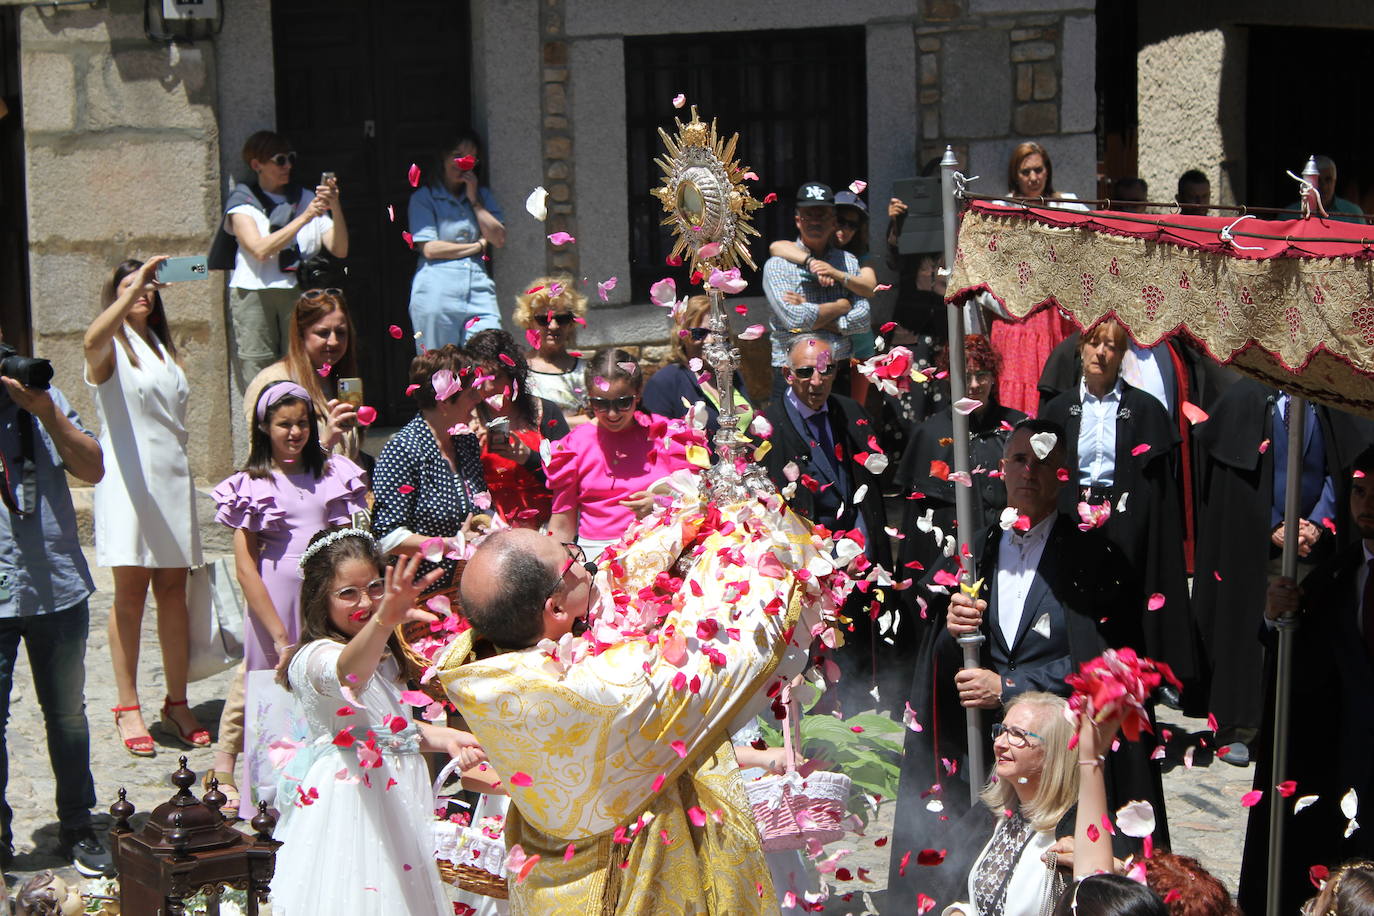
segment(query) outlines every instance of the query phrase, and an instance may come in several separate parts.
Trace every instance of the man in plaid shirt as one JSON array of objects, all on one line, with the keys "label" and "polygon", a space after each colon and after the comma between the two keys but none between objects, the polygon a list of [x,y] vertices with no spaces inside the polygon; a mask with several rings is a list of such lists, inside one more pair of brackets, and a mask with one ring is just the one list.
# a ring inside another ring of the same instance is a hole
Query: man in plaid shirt
[{"label": "man in plaid shirt", "polygon": [[799,188],[796,199],[795,219],[799,234],[796,244],[807,252],[801,265],[777,256],[770,257],[763,270],[763,288],[769,303],[773,375],[773,399],[781,397],[788,388],[784,373],[791,346],[802,334],[828,342],[840,370],[835,383],[838,389],[848,391],[849,361],[852,349],[848,336],[870,332],[868,301],[848,293],[843,282],[838,282],[831,276],[818,276],[813,267],[818,263],[828,264],[844,276],[856,274],[859,268],[857,257],[832,245],[836,222],[834,196],[829,186],[818,182],[807,182]]}]

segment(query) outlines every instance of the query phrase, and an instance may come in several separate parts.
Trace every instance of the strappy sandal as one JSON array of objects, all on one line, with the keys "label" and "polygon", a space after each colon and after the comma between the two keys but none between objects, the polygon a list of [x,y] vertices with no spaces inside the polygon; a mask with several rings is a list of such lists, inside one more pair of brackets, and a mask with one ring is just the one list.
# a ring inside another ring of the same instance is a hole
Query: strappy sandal
[{"label": "strappy sandal", "polygon": [[114,723],[117,731],[124,745],[130,754],[136,757],[154,757],[156,753],[153,739],[150,734],[126,739],[119,727],[119,717],[122,712],[141,711],[140,705],[111,707],[111,710],[114,714]]},{"label": "strappy sandal", "polygon": [[205,748],[211,745],[211,737],[209,731],[205,727],[198,725],[189,732],[183,731],[178,723],[170,717],[170,710],[174,707],[181,707],[188,706],[188,700],[173,701],[166,697],[161,712],[160,728],[165,732],[175,737],[188,747],[195,748]]},{"label": "strappy sandal", "polygon": [[205,772],[202,782],[203,787],[206,792],[210,791],[212,780],[217,780],[217,786],[220,792],[225,795],[227,802],[220,808],[221,812],[228,821],[236,821],[240,819],[239,810],[241,798],[238,788],[234,782],[232,772],[223,773],[214,769],[210,769]]}]

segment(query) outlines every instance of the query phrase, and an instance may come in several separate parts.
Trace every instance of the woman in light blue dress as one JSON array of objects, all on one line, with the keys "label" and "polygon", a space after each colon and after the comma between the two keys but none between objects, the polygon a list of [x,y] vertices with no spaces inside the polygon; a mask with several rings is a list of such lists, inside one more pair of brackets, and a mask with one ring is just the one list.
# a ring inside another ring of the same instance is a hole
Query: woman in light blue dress
[{"label": "woman in light blue dress", "polygon": [[444,144],[427,174],[428,181],[411,196],[407,213],[413,246],[420,255],[412,286],[409,310],[413,328],[418,331],[417,350],[434,349],[450,343],[461,346],[477,331],[502,327],[494,285],[486,268],[489,249],[505,245],[503,215],[488,187],[480,185],[480,141],[476,134],[465,130],[453,142]]}]

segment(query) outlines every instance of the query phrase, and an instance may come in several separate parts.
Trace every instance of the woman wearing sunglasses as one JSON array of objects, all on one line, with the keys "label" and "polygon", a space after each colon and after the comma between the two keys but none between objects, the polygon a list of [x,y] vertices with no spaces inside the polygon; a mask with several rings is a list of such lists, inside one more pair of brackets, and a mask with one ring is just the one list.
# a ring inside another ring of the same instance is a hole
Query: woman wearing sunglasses
[{"label": "woman wearing sunglasses", "polygon": [[339,398],[338,379],[359,376],[354,328],[342,291],[336,288],[308,290],[298,298],[291,317],[286,355],[262,370],[248,385],[244,395],[244,410],[250,431],[255,424],[254,409],[258,395],[269,383],[285,380],[296,382],[311,395],[322,447],[330,453],[343,455],[369,468],[372,459],[360,450],[364,429],[357,424],[357,406]]},{"label": "woman wearing sunglasses", "polygon": [[586,298],[574,288],[572,278],[565,276],[536,278],[518,299],[513,318],[523,330],[531,346],[525,353],[529,366],[528,387],[534,396],[553,402],[563,411],[569,427],[574,428],[591,422],[592,418],[587,412],[588,391],[584,385],[585,363],[570,347],[575,341],[576,325],[585,323]]},{"label": "woman wearing sunglasses", "polygon": [[237,253],[229,280],[231,332],[234,338],[242,386],[282,355],[287,339],[288,325],[299,291],[297,270],[302,262],[324,250],[341,259],[348,255],[349,238],[335,178],[311,190],[291,181],[296,155],[286,139],[270,131],[260,131],[247,138],[242,157],[255,174],[254,180],[235,187],[226,201],[225,229],[237,240]]},{"label": "woman wearing sunglasses", "polygon": [[649,489],[662,478],[690,465],[680,449],[669,450],[665,444],[669,420],[638,411],[644,376],[634,356],[621,349],[608,349],[599,354],[587,367],[584,380],[594,420],[577,428],[558,443],[547,465],[547,481],[554,498],[549,532],[560,541],[578,543],[594,561],[605,547],[620,538],[635,520],[652,512],[655,498]]},{"label": "woman wearing sunglasses", "polygon": [[481,184],[481,149],[479,137],[469,129],[439,148],[425,185],[417,189],[408,202],[408,222],[412,236],[412,246],[420,256],[412,283],[409,311],[414,329],[419,333],[416,350],[435,349],[447,344],[464,345],[469,337],[480,330],[502,327],[494,284],[488,271],[490,249],[503,247],[506,235],[501,210],[489,188]]},{"label": "woman wearing sunglasses", "polygon": [[[670,418],[683,418],[694,403],[701,403],[705,410],[705,428],[709,439],[718,430],[721,393],[714,380],[711,367],[705,363],[704,349],[709,330],[710,299],[700,294],[690,298],[676,316],[669,345],[673,360],[653,374],[645,385],[643,401],[646,412]],[[739,414],[738,430],[746,430],[753,416],[753,409],[745,393],[742,376],[736,371],[733,383],[734,398]]]}]

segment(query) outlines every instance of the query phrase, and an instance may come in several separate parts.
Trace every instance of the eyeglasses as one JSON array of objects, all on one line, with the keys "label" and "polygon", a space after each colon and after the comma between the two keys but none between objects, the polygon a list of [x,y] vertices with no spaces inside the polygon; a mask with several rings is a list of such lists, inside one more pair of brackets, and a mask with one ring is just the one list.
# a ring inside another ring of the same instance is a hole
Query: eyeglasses
[{"label": "eyeglasses", "polygon": [[534,320],[537,324],[547,327],[556,323],[560,326],[567,326],[574,323],[575,316],[571,313],[563,313],[543,312],[534,315]]},{"label": "eyeglasses", "polygon": [[802,381],[810,380],[818,371],[821,378],[828,378],[836,374],[837,370],[837,366],[832,362],[823,369],[813,366],[809,366],[797,367],[790,369],[791,374]]},{"label": "eyeglasses", "polygon": [[364,593],[373,602],[379,601],[384,597],[386,588],[385,579],[377,578],[368,583],[365,587],[348,586],[333,592],[334,597],[347,606],[356,607],[360,604]]},{"label": "eyeglasses", "polygon": [[712,330],[708,327],[695,327],[687,330],[690,339],[695,342],[703,342],[710,334]]},{"label": "eyeglasses", "polygon": [[622,412],[630,410],[634,406],[637,396],[633,395],[628,395],[616,398],[609,398],[593,397],[589,398],[590,407],[595,412],[607,413],[613,410]]},{"label": "eyeglasses", "polygon": [[298,154],[294,151],[284,153],[280,153],[270,157],[268,161],[273,163],[280,167],[285,167],[294,165]]},{"label": "eyeglasses", "polygon": [[546,601],[557,592],[567,574],[574,565],[587,565],[585,551],[576,543],[564,542],[562,545],[568,554],[568,558],[560,570],[558,577],[554,585],[545,596]]},{"label": "eyeglasses", "polygon": [[1043,740],[1040,735],[1015,726],[1009,726],[1002,723],[995,723],[991,729],[991,735],[994,740],[1005,733],[1009,746],[1016,748],[1026,748],[1031,746],[1029,739],[1033,738],[1039,741]]},{"label": "eyeglasses", "polygon": [[312,289],[306,291],[301,294],[301,298],[312,301],[325,297],[340,299],[343,295],[342,289],[330,287],[332,288]]}]

